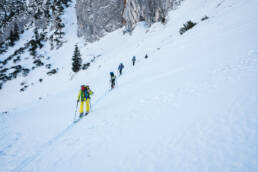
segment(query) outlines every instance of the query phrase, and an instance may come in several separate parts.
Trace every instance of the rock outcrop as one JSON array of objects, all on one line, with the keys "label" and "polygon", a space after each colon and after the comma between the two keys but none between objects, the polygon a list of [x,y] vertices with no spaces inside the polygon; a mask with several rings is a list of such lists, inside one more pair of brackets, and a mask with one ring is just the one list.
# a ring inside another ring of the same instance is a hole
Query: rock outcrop
[{"label": "rock outcrop", "polygon": [[87,41],[92,42],[103,36],[107,32],[111,32],[117,29],[122,27],[122,14],[124,7],[124,5],[123,0],[77,0],[76,7],[77,18],[78,30],[78,35],[79,37],[84,36],[86,40]]},{"label": "rock outcrop", "polygon": [[[152,23],[159,22],[166,23],[166,17],[169,10],[178,6],[182,0],[76,0],[76,9],[78,29],[77,33],[79,37],[84,37],[87,42],[92,42],[102,37],[106,34],[124,26],[126,32],[132,32],[138,22],[143,21],[150,27]],[[0,43],[8,38],[10,31],[14,26],[15,22],[19,26],[19,30],[23,31],[27,25],[32,23],[38,28],[43,28],[49,25],[49,21],[55,28],[55,21],[57,21],[57,15],[62,14],[61,10],[69,0],[57,0],[53,1],[49,0],[2,0],[0,3]]]},{"label": "rock outcrop", "polygon": [[130,32],[132,31],[137,23],[141,21],[145,21],[147,26],[151,26],[152,23],[159,22],[165,23],[166,21],[166,17],[168,13],[169,10],[174,8],[178,6],[180,4],[181,0],[126,0],[125,3],[126,3],[125,8],[123,12],[123,18],[125,22],[126,29]]},{"label": "rock outcrop", "polygon": [[96,40],[105,35],[105,33],[113,31],[124,26],[128,32],[132,31],[138,22],[145,21],[147,26],[151,26],[151,24],[159,21],[165,23],[167,14],[170,9],[174,9],[179,5],[182,0],[104,0],[77,0],[76,8],[78,28],[78,37],[84,36],[87,41],[92,42]]}]

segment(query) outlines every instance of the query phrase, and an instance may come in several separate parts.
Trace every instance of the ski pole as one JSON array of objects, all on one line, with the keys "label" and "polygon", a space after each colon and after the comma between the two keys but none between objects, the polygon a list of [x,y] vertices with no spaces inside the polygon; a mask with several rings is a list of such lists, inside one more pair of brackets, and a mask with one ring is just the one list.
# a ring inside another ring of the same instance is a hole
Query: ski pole
[{"label": "ski pole", "polygon": [[92,111],[91,98],[90,100],[89,98],[90,104],[90,112],[92,112]]},{"label": "ski pole", "polygon": [[76,114],[78,106],[79,101],[77,101],[77,103],[75,113],[74,120],[76,120]]}]

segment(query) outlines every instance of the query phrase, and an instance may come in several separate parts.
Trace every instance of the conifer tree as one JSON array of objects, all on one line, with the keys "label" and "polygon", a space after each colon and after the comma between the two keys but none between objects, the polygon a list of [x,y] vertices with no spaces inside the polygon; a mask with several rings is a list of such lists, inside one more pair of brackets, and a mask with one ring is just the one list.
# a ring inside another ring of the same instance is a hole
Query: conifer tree
[{"label": "conifer tree", "polygon": [[6,47],[4,42],[0,42],[0,54],[4,53],[5,51],[6,53]]},{"label": "conifer tree", "polygon": [[52,34],[49,39],[51,41],[49,41],[51,48],[52,51],[54,48],[54,41],[53,43],[54,39]]},{"label": "conifer tree", "polygon": [[58,0],[56,4],[58,13],[59,15],[63,14],[64,10],[63,3],[61,0]]},{"label": "conifer tree", "polygon": [[77,72],[80,71],[82,65],[82,61],[80,52],[78,46],[79,45],[75,45],[74,56],[73,54],[72,62],[73,60],[72,64],[72,68],[73,72]]},{"label": "conifer tree", "polygon": [[19,34],[19,28],[17,23],[15,23],[14,28],[13,35],[14,33],[14,40],[17,41],[20,39]]},{"label": "conifer tree", "polygon": [[11,29],[9,39],[9,44],[10,46],[14,46],[15,38],[13,31]]},{"label": "conifer tree", "polygon": [[58,38],[61,39],[62,39],[64,34],[65,34],[62,30],[65,26],[62,22],[61,18],[58,16],[56,18],[56,27],[55,36],[56,34]]},{"label": "conifer tree", "polygon": [[30,43],[30,50],[29,48],[30,54],[34,57],[36,57],[37,53],[36,51],[37,47],[37,44],[35,40],[31,40]]},{"label": "conifer tree", "polygon": [[50,7],[51,5],[51,1],[50,0],[46,0],[45,6]]},{"label": "conifer tree", "polygon": [[50,8],[51,4],[50,0],[47,0],[45,4],[44,13],[45,17],[49,19],[50,19],[51,15],[50,14]]},{"label": "conifer tree", "polygon": [[37,28],[35,28],[34,31],[34,36],[35,40],[38,40],[39,38],[39,33]]}]

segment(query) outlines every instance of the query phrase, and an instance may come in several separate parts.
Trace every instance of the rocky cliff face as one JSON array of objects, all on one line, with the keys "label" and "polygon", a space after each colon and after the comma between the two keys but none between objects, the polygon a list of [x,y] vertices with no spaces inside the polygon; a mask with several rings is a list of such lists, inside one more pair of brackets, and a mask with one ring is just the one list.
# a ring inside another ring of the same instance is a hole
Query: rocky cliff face
[{"label": "rocky cliff face", "polygon": [[103,36],[106,32],[110,32],[122,27],[122,13],[124,6],[123,0],[77,0],[76,7],[77,18],[78,30],[78,36],[84,36],[86,40],[90,42],[94,41]]},{"label": "rocky cliff face", "polygon": [[175,8],[180,4],[181,0],[126,0],[125,3],[125,8],[123,12],[123,20],[124,18],[126,28],[129,32],[133,30],[136,24],[141,21],[145,21],[147,26],[151,26],[152,23],[159,22],[165,23],[166,21],[166,17],[168,13],[169,10]]},{"label": "rocky cliff face", "polygon": [[[76,0],[76,7],[78,30],[78,37],[84,37],[87,42],[92,42],[104,36],[106,33],[111,32],[125,25],[126,32],[131,32],[139,21],[145,21],[147,26],[151,26],[152,23],[157,22],[166,22],[166,17],[169,10],[178,6],[182,0]],[[9,38],[10,32],[14,27],[15,22],[19,27],[19,31],[23,31],[28,24],[32,24],[39,28],[43,28],[47,26],[50,21],[55,27],[55,22],[60,14],[62,14],[63,9],[69,0],[54,0],[56,1],[48,0],[0,0],[0,43]]]},{"label": "rocky cliff face", "polygon": [[76,6],[78,29],[78,37],[84,36],[87,41],[92,42],[102,37],[105,33],[113,31],[124,26],[128,32],[132,31],[138,22],[145,21],[147,26],[151,26],[152,23],[161,21],[165,24],[167,15],[169,10],[175,8],[179,5],[182,0],[104,0],[77,0]]}]

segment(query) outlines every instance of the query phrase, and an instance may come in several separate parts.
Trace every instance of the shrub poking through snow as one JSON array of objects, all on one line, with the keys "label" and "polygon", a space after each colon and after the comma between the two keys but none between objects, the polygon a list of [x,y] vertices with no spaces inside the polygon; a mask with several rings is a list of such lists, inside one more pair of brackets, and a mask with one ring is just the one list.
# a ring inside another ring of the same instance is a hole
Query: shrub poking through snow
[{"label": "shrub poking through snow", "polygon": [[36,66],[37,67],[43,66],[45,64],[39,59],[34,60],[33,62]]},{"label": "shrub poking through snow", "polygon": [[1,54],[7,51],[7,47],[5,43],[4,42],[0,42],[0,54]]},{"label": "shrub poking through snow", "polygon": [[209,19],[209,17],[208,16],[204,16],[201,20],[202,21]]},{"label": "shrub poking through snow", "polygon": [[187,21],[187,23],[183,25],[182,29],[181,27],[179,33],[182,35],[183,34],[188,30],[189,30],[194,27],[197,23],[191,21]]},{"label": "shrub poking through snow", "polygon": [[90,63],[85,63],[87,64],[83,64],[82,69],[83,70],[87,70],[90,65]]},{"label": "shrub poking through snow", "polygon": [[23,68],[22,71],[22,76],[24,77],[28,76],[28,75],[30,71],[31,70],[27,68]]},{"label": "shrub poking through snow", "polygon": [[52,68],[51,67],[51,64],[47,64],[44,66],[48,69]]},{"label": "shrub poking through snow", "polygon": [[20,89],[20,92],[24,92],[28,87],[28,85],[24,85],[23,88]]},{"label": "shrub poking through snow", "polygon": [[51,75],[50,76],[57,73],[57,69],[52,69],[51,71],[47,72],[47,75]]},{"label": "shrub poking through snow", "polygon": [[17,56],[13,61],[13,63],[17,63],[17,62],[21,61],[21,60],[20,56]]}]

